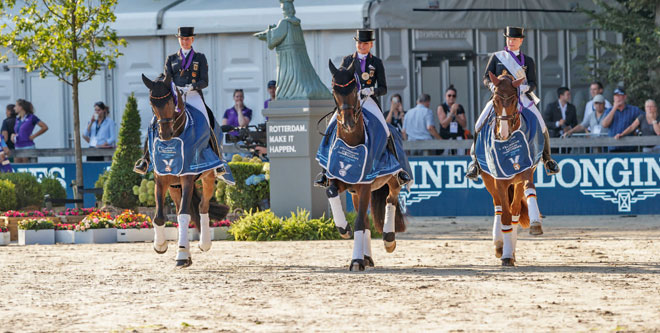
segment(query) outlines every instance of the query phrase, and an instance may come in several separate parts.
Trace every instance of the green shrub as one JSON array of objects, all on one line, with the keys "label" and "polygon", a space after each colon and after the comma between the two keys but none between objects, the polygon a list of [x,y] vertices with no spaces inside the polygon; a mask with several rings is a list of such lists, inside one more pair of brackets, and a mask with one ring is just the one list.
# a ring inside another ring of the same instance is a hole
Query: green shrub
[{"label": "green shrub", "polygon": [[16,197],[15,186],[12,182],[8,180],[4,180],[0,179],[0,211],[13,210],[17,209],[17,202]]},{"label": "green shrub", "polygon": [[[370,225],[371,234],[371,238],[382,238],[382,234],[376,231],[371,214],[368,214],[368,217]],[[346,215],[347,222],[351,225],[352,230],[355,230],[354,223],[355,219],[357,216],[357,212],[353,211],[351,212],[347,212]],[[334,220],[332,220],[332,221],[334,225]]]},{"label": "green shrub", "polygon": [[[239,161],[231,161],[229,165],[236,183],[234,186],[226,186],[224,202],[233,209],[240,208],[246,211],[258,209],[260,201],[269,199],[269,180],[267,179],[255,185],[247,185],[246,181],[250,176],[262,174],[264,164],[260,161],[247,162]],[[234,160],[236,160],[238,155],[234,155]],[[218,202],[222,202],[219,197]]]},{"label": "green shrub", "polygon": [[51,199],[66,199],[66,191],[58,179],[54,177],[45,177],[41,179],[41,184],[42,190],[44,195],[49,195]]},{"label": "green shrub", "polygon": [[339,239],[340,237],[332,221],[324,217],[317,219],[309,219],[309,213],[304,210],[300,210],[296,213],[292,213],[290,217],[284,219],[277,217],[270,209],[265,211],[249,212],[237,221],[233,222],[229,230],[235,240],[244,241],[262,241],[279,240],[283,241],[292,240],[318,240]]},{"label": "green shrub", "polygon": [[133,185],[133,193],[138,196],[138,201],[139,199],[140,206],[147,207],[155,207],[155,194],[154,196],[155,188],[155,180],[149,180],[145,178],[141,180],[140,185]]},{"label": "green shrub", "polygon": [[109,203],[116,207],[128,209],[134,209],[138,201],[132,190],[133,186],[140,182],[141,176],[137,174],[132,170],[136,160],[142,155],[140,136],[140,124],[141,122],[136,100],[133,93],[128,99],[123,116],[118,138],[117,148],[114,154],[109,176],[104,186],[103,203]]},{"label": "green shrub", "polygon": [[[107,170],[102,173],[99,176],[94,185],[95,188],[104,188],[109,175],[109,170]],[[97,193],[96,195],[95,193],[96,201],[101,202],[103,198],[103,194],[101,193]]]},{"label": "green shrub", "polygon": [[216,186],[215,196],[216,202],[221,203],[223,204],[227,202],[226,198],[226,194],[227,184],[223,181],[217,181]]},{"label": "green shrub", "polygon": [[5,179],[11,181],[15,186],[16,202],[16,208],[21,209],[30,206],[40,206],[43,200],[43,191],[41,186],[36,177],[29,173],[0,173],[0,179]]}]

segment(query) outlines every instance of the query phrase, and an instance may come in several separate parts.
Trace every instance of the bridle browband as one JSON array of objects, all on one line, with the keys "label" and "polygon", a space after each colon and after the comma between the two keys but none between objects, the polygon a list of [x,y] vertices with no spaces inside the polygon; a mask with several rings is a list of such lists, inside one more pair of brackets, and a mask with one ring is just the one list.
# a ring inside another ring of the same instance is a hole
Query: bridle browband
[{"label": "bridle browband", "polygon": [[[335,109],[333,112],[337,110],[343,111],[348,110],[355,110],[353,115],[353,119],[357,124],[361,116],[362,112],[362,108],[359,102],[359,98],[357,98],[357,103],[353,106],[346,105],[338,106],[337,103],[337,99],[334,97],[335,103]],[[355,76],[351,80],[344,84],[338,84],[333,79],[332,86],[335,87],[339,87],[344,88],[350,85],[356,81]],[[344,126],[344,120],[337,117],[337,121],[340,125]],[[336,93],[333,88],[333,98]],[[345,94],[341,96],[346,96]]]}]

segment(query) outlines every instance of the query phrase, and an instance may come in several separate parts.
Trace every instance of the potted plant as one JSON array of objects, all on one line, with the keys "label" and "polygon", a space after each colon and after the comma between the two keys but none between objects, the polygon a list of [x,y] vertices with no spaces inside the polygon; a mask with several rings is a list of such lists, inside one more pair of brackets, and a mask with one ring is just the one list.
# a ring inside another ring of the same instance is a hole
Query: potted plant
[{"label": "potted plant", "polygon": [[231,224],[230,220],[224,219],[226,220],[218,221],[211,221],[210,227],[211,230],[212,240],[225,240],[229,239],[229,235],[228,231]]},{"label": "potted plant", "polygon": [[94,212],[98,212],[98,208],[67,208],[63,211],[60,211],[57,215],[63,223],[72,224],[76,224],[83,220],[87,215]]},{"label": "potted plant", "polygon": [[23,211],[9,210],[3,213],[0,217],[0,225],[4,225],[9,228],[10,236],[10,240],[15,242],[18,238],[18,222],[26,218],[43,218],[47,217],[53,221],[57,219],[53,211],[46,209],[41,210],[27,211]]},{"label": "potted plant", "polygon": [[40,244],[44,245],[49,244],[54,244],[55,241],[54,224],[51,219],[41,218],[27,218],[29,219],[24,219],[18,222],[18,241],[19,245],[23,245]]},{"label": "potted plant", "polygon": [[71,244],[75,243],[75,230],[76,224],[56,223],[55,226],[55,243]]},{"label": "potted plant", "polygon": [[153,227],[150,218],[144,214],[136,213],[130,210],[126,210],[120,214],[116,216],[114,222],[117,229],[117,242],[142,242],[153,241],[154,235]]},{"label": "potted plant", "polygon": [[166,240],[171,241],[177,241],[178,239],[178,222],[166,221],[164,231],[165,229],[165,236]]},{"label": "potted plant", "polygon": [[106,212],[96,212],[88,215],[80,222],[76,225],[75,242],[77,243],[89,244],[93,243],[97,244],[112,243],[117,243],[117,232],[110,214]]},{"label": "potted plant", "polygon": [[9,244],[10,242],[10,236],[9,229],[5,226],[0,226],[0,246],[4,246]]}]

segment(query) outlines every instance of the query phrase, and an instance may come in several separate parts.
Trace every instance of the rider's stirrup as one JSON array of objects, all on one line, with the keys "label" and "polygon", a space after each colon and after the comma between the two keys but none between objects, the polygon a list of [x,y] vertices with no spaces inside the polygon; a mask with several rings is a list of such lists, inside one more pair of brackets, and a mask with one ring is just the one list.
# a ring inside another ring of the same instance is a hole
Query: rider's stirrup
[{"label": "rider's stirrup", "polygon": [[557,162],[550,158],[549,160],[544,161],[544,165],[548,174],[548,175],[552,175],[556,174],[560,172],[560,169],[557,163]]},{"label": "rider's stirrup", "polygon": [[325,174],[326,173],[322,172],[318,174],[314,182],[314,186],[319,187],[325,188],[329,186],[329,180]]},{"label": "rider's stirrup", "polygon": [[141,175],[146,175],[147,171],[148,171],[149,163],[144,158],[140,158],[136,163],[133,169],[133,171]]},{"label": "rider's stirrup", "polygon": [[480,169],[476,161],[472,163],[471,163],[469,167],[468,171],[466,175],[467,178],[475,181],[478,180],[478,177],[480,173]]},{"label": "rider's stirrup", "polygon": [[216,178],[222,178],[223,175],[227,173],[227,171],[224,165],[221,165],[221,166],[215,169],[216,173]]},{"label": "rider's stirrup", "polygon": [[400,186],[404,186],[409,183],[412,179],[411,178],[408,174],[407,172],[402,170],[397,175],[397,180]]}]

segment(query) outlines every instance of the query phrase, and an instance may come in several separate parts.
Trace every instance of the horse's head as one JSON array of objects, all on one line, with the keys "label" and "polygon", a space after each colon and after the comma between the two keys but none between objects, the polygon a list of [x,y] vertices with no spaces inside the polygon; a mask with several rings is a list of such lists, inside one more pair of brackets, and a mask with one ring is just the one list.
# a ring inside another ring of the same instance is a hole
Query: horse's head
[{"label": "horse's head", "polygon": [[174,135],[174,121],[177,115],[177,111],[175,105],[175,98],[178,102],[177,105],[184,105],[180,93],[177,88],[173,90],[171,86],[171,79],[168,75],[164,79],[160,78],[154,81],[152,81],[143,74],[142,79],[145,85],[150,90],[150,103],[154,114],[157,119],[159,136],[162,140],[170,140]]},{"label": "horse's head", "polygon": [[348,68],[340,67],[338,70],[329,59],[329,67],[333,77],[332,85],[333,96],[338,110],[337,121],[346,132],[352,132],[356,130],[361,122],[361,109],[359,103],[356,79],[355,78],[355,61]]},{"label": "horse's head", "polygon": [[524,78],[514,80],[514,77],[508,74],[503,74],[497,77],[491,72],[489,72],[490,81],[495,85],[495,90],[493,96],[493,105],[496,115],[497,122],[496,126],[499,139],[504,140],[508,139],[510,133],[519,127],[519,118],[517,110],[518,104],[518,87],[523,83]]}]

